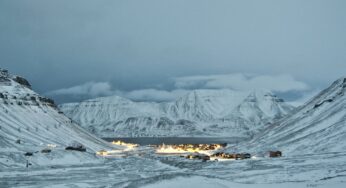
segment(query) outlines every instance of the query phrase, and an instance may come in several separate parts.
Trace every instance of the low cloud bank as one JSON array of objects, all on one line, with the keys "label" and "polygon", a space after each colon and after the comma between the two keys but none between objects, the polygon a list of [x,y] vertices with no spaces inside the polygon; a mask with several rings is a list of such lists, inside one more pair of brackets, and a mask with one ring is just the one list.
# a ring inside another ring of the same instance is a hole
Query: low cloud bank
[{"label": "low cloud bank", "polygon": [[208,75],[202,75],[181,77],[171,78],[174,82],[174,88],[170,90],[151,88],[128,91],[117,90],[113,88],[111,83],[107,82],[89,82],[67,88],[58,89],[47,93],[47,95],[54,96],[80,96],[92,98],[103,96],[117,95],[137,101],[172,101],[184,95],[190,91],[196,89],[230,89],[242,91],[246,91],[260,89],[264,89],[282,93],[294,91],[305,93],[309,93],[311,90],[309,86],[305,83],[297,80],[290,75],[285,74],[281,75],[260,75],[236,73],[238,74]]},{"label": "low cloud bank", "polygon": [[229,88],[227,89],[242,90],[265,89],[273,91],[286,92],[294,90],[299,91],[304,91],[309,89],[309,86],[303,82],[297,80],[290,75],[259,75],[243,74],[238,73],[238,74],[215,75],[201,76],[193,76],[181,77],[175,78],[175,86],[178,88],[193,88],[200,87],[198,88],[220,89]]}]

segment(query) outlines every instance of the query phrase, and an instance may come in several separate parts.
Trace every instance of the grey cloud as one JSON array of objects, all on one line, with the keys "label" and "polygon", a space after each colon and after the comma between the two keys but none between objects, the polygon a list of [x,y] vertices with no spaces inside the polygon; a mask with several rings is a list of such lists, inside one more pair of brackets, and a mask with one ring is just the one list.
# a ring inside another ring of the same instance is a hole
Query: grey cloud
[{"label": "grey cloud", "polygon": [[112,91],[110,83],[106,82],[88,82],[81,85],[79,85],[67,88],[64,88],[56,90],[46,93],[48,95],[75,95],[95,97],[105,95],[111,95],[115,93]]},{"label": "grey cloud", "polygon": [[237,74],[214,75],[200,76],[192,76],[175,78],[175,86],[178,88],[193,88],[197,87],[206,88],[226,88],[238,90],[266,89],[273,91],[286,92],[294,90],[299,91],[304,91],[309,89],[309,87],[306,83],[297,80],[290,75],[285,74],[283,75],[258,75],[237,73]]},{"label": "grey cloud", "polygon": [[298,107],[298,106],[302,105],[307,102],[319,93],[321,92],[321,89],[312,89],[314,90],[306,91],[299,94],[301,94],[300,97],[292,101],[287,102],[294,106]]},{"label": "grey cloud", "polygon": [[136,101],[171,101],[187,93],[189,91],[180,89],[168,91],[169,90],[151,89],[142,89],[138,90],[126,91],[117,90],[113,89],[109,82],[88,82],[83,84],[74,86],[67,88],[62,88],[57,90],[51,91],[46,93],[46,95],[54,97],[59,96],[74,96],[74,97],[78,96],[83,99],[96,97],[116,95],[120,96]]},{"label": "grey cloud", "polygon": [[[28,1],[14,0],[0,0],[0,66],[25,77],[32,83],[34,89],[40,93],[45,93],[62,88],[67,88],[91,81],[98,82],[107,82],[116,88],[110,90],[129,91],[153,88],[159,84],[163,85],[159,90],[170,91],[175,90],[174,83],[170,83],[172,77],[188,77],[192,75],[220,75],[242,73],[254,73],[258,75],[289,75],[313,88],[325,88],[333,81],[345,74],[346,63],[346,39],[345,35],[346,25],[346,1],[342,0],[327,1],[323,0],[291,0],[287,1],[267,0],[241,0],[237,1],[227,0],[116,0],[32,0]],[[192,87],[242,87],[219,79],[209,80],[204,78],[199,81],[192,81]],[[85,97],[79,98],[74,95],[57,95],[53,97],[62,101],[77,101]],[[303,86],[293,85],[302,91]],[[287,83],[295,83],[286,78]],[[286,89],[275,86],[280,90]]]},{"label": "grey cloud", "polygon": [[124,92],[124,96],[130,99],[137,101],[172,101],[186,94],[190,90],[179,90],[181,89],[169,91],[164,90],[152,89],[144,89],[142,90],[136,90],[125,93]]},{"label": "grey cloud", "polygon": [[303,82],[298,81],[289,75],[259,75],[243,74],[238,73],[238,74],[215,75],[203,76],[194,76],[174,78],[175,86],[173,89],[169,90],[154,88],[141,89],[126,91],[113,88],[110,82],[89,82],[67,88],[58,89],[47,93],[49,95],[54,96],[65,95],[81,96],[81,98],[89,97],[89,98],[102,96],[117,95],[136,101],[172,101],[182,96],[193,89],[220,89],[227,88],[236,90],[247,91],[258,89],[265,89],[282,93],[293,91],[298,91],[309,92],[309,86]]}]

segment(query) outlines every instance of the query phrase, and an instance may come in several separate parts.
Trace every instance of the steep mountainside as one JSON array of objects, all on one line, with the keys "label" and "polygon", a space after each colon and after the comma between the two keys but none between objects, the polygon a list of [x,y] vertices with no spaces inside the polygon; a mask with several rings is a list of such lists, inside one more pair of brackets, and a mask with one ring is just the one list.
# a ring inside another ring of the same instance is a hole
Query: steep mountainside
[{"label": "steep mountainside", "polygon": [[[95,159],[93,152],[105,148],[111,148],[112,146],[89,133],[74,123],[60,112],[55,105],[53,100],[43,97],[32,91],[28,82],[23,78],[9,74],[6,70],[0,69],[0,166],[23,165],[26,161],[25,152],[32,152],[41,151],[49,146],[58,146],[52,150],[52,153],[45,155],[39,152],[30,157],[31,163],[39,165],[43,165],[47,163],[66,163],[81,162]],[[64,151],[64,148],[74,141],[82,144],[87,148],[87,153],[77,152],[70,152]]]},{"label": "steep mountainside", "polygon": [[278,98],[270,92],[259,91],[249,92],[242,92],[226,90],[196,90],[189,93],[173,102],[160,103],[148,102],[135,102],[116,96],[93,99],[78,103],[63,104],[59,107],[65,114],[92,132],[102,137],[137,136],[228,136],[249,137],[262,128],[267,123],[290,112],[294,108]]},{"label": "steep mountainside", "polygon": [[290,115],[269,126],[259,135],[254,138],[248,146],[250,148],[255,148],[262,151],[272,149],[276,149],[283,150],[286,155],[291,155],[309,153],[340,152],[346,150],[346,98],[345,94],[346,90],[346,78],[342,78],[334,82],[331,86],[320,93],[305,104],[297,109]]}]

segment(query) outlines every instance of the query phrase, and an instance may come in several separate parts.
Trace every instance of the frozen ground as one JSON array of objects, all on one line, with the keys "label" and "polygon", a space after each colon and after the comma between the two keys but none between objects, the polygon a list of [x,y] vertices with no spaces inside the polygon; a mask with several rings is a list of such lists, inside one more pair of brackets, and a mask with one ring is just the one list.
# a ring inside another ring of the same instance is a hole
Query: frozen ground
[{"label": "frozen ground", "polygon": [[73,166],[69,165],[58,165],[42,167],[32,167],[28,169],[21,167],[0,169],[0,187],[109,187],[126,187],[130,188],[143,187],[177,187],[181,185],[184,187],[196,186],[203,187],[262,187],[291,187],[346,187],[346,153],[328,153],[316,155],[309,155],[278,158],[262,158],[247,160],[216,162],[208,161],[210,162],[193,161],[175,156],[156,156],[150,148],[140,148],[140,149],[126,154],[128,157],[120,158],[105,158],[99,163],[82,164]]},{"label": "frozen ground", "polygon": [[345,185],[341,183],[318,184],[293,183],[271,184],[245,184],[235,183],[218,179],[209,178],[197,176],[193,176],[193,177],[184,178],[184,177],[175,178],[171,180],[166,180],[153,184],[142,187],[145,188],[168,188],[185,187],[189,187],[198,186],[198,188],[211,188],[209,187],[218,188],[229,188],[227,187],[234,188],[263,188],[261,187],[270,188],[276,188],[280,186],[280,188],[293,188],[291,187],[299,188],[314,187],[325,188],[329,187],[340,188],[344,188]]}]

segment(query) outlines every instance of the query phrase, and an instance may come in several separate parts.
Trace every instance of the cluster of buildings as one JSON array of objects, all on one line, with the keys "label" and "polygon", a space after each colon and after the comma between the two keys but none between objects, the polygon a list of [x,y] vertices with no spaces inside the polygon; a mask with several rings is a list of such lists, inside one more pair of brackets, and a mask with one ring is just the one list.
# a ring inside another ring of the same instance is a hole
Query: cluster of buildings
[{"label": "cluster of buildings", "polygon": [[108,156],[109,154],[109,152],[105,150],[101,150],[97,152],[96,151],[96,155],[101,156]]},{"label": "cluster of buildings", "polygon": [[124,142],[120,140],[116,141],[113,141],[112,143],[113,145],[124,146],[128,148],[134,148],[140,146],[138,144],[128,143]]},{"label": "cluster of buildings", "polygon": [[192,152],[192,153],[204,151],[209,151],[218,150],[223,148],[227,146],[227,144],[188,144],[170,145],[166,145],[164,144],[159,146],[157,151],[160,153],[170,152],[174,153],[174,152],[178,153],[185,152]]},{"label": "cluster of buildings", "polygon": [[[213,160],[217,161],[220,160],[226,159],[233,160],[241,160],[248,159],[252,158],[252,155],[248,153],[232,153],[218,152],[211,155],[202,154],[198,153],[191,154],[186,156],[185,158],[190,159],[196,159],[204,161]],[[268,151],[266,156],[271,158],[282,157],[282,152],[280,151]]]},{"label": "cluster of buildings", "polygon": [[[221,160],[240,160],[249,159],[253,156],[249,153],[227,153],[221,151],[227,146],[226,142],[225,144],[180,144],[166,145],[164,144],[156,146],[157,148],[156,152],[163,154],[182,154],[181,157],[185,157],[187,159],[192,159],[205,161],[214,160],[216,161]],[[138,147],[138,144],[128,143],[119,140],[117,141],[113,141],[112,144],[122,146],[129,148],[133,148]],[[111,156],[118,152],[113,151],[99,150],[96,154],[100,156]],[[279,151],[269,151],[268,154],[269,157],[281,157],[283,152]]]},{"label": "cluster of buildings", "polygon": [[[105,150],[101,150],[97,152],[96,151],[96,155],[100,156],[107,157],[118,155],[121,151],[125,151],[123,150],[108,150],[110,151]],[[120,140],[116,140],[118,141],[112,141],[113,146],[114,145],[123,146],[127,149],[132,149],[139,146],[138,144],[128,143],[124,142]]]},{"label": "cluster of buildings", "polygon": [[216,153],[210,156],[213,158],[229,159],[233,159],[238,160],[247,159],[251,158],[251,154],[247,153],[229,153],[220,152]]},{"label": "cluster of buildings", "polygon": [[210,156],[203,154],[189,154],[191,155],[187,155],[186,158],[189,159],[193,159],[202,160],[204,162],[210,160],[211,158]]}]

